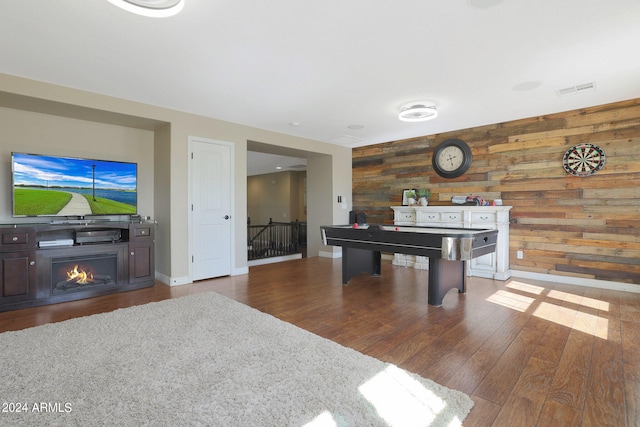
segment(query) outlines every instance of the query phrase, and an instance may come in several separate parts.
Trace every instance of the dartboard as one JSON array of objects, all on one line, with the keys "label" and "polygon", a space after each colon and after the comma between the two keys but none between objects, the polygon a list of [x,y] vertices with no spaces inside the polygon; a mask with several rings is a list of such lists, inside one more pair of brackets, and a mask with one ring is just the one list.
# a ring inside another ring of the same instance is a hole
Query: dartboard
[{"label": "dartboard", "polygon": [[606,158],[603,150],[599,147],[593,144],[578,144],[568,149],[563,158],[563,167],[567,172],[576,176],[588,176],[593,174],[600,170],[604,166]]}]

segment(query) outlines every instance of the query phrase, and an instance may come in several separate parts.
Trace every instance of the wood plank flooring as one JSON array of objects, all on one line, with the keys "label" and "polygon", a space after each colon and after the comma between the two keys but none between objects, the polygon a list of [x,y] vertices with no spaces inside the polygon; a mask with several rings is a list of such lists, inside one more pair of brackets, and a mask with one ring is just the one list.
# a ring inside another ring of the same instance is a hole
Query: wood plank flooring
[{"label": "wood plank flooring", "polygon": [[640,426],[640,294],[517,279],[504,282],[470,277],[467,294],[448,293],[441,308],[427,305],[427,272],[394,266],[384,261],[381,277],[357,276],[346,286],[341,286],[341,261],[315,257],[253,267],[248,275],[219,278],[176,287],[159,284],[150,288],[113,295],[43,307],[0,313],[0,333],[145,303],[211,291],[217,292],[334,341],[469,394],[476,403],[464,426]]}]

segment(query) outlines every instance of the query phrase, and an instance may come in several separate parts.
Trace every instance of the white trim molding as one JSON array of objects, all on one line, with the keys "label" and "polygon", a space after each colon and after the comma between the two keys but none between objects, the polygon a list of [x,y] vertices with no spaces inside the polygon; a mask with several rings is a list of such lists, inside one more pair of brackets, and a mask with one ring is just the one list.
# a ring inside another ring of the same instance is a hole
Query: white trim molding
[{"label": "white trim molding", "polygon": [[340,251],[335,252],[323,251],[319,251],[319,257],[332,258],[342,258],[342,252]]},{"label": "white trim molding", "polygon": [[192,283],[189,278],[190,277],[185,276],[181,277],[170,277],[160,273],[156,272],[155,279],[166,285],[171,286],[177,286]]},{"label": "white trim molding", "polygon": [[248,265],[249,267],[268,264],[280,262],[297,259],[302,259],[302,254],[300,253],[293,254],[284,256],[282,256],[265,258],[248,261]]},{"label": "white trim molding", "polygon": [[512,278],[519,278],[553,282],[572,285],[596,288],[628,292],[636,293],[640,293],[640,285],[628,283],[600,280],[578,277],[554,275],[555,274],[538,273],[516,270],[511,270]]}]

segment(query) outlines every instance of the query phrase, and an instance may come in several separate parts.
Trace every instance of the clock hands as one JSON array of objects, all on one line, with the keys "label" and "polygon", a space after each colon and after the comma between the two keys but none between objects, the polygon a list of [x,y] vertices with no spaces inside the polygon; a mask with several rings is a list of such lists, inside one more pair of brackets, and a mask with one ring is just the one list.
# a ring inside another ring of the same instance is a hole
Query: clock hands
[{"label": "clock hands", "polygon": [[447,159],[446,157],[445,161],[446,160],[448,160],[451,164],[452,167],[456,166],[455,165],[453,161],[457,156],[449,154]]}]

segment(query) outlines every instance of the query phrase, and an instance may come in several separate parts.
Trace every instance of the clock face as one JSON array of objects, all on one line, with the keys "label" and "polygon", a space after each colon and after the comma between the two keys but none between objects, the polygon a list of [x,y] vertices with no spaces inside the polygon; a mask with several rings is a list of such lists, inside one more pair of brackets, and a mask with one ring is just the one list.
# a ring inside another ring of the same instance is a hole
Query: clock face
[{"label": "clock face", "polygon": [[447,178],[454,178],[462,175],[467,171],[470,166],[472,158],[471,150],[467,144],[463,141],[458,139],[450,139],[441,143],[435,150],[432,159],[432,164],[435,171],[441,176]]},{"label": "clock face", "polygon": [[599,147],[593,144],[579,144],[570,148],[565,154],[563,158],[563,168],[569,173],[576,176],[588,176],[593,174],[600,170],[604,166],[606,158],[603,150]]},{"label": "clock face", "polygon": [[445,171],[450,172],[454,171],[459,168],[462,164],[464,160],[464,156],[462,151],[460,147],[454,145],[443,148],[438,154],[437,158],[437,162],[440,168]]}]

